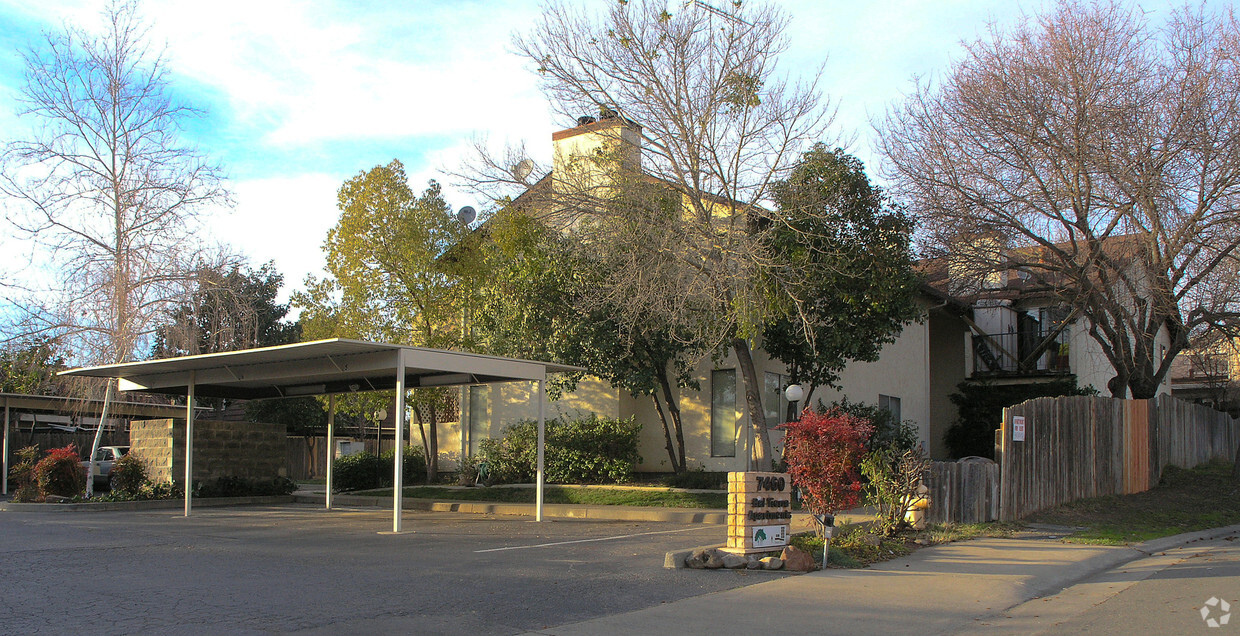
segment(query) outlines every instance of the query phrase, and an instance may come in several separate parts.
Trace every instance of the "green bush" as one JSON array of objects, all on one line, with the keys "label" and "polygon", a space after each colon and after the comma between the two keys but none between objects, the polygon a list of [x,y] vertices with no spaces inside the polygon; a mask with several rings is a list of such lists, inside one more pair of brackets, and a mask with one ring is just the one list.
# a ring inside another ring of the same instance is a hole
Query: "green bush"
[{"label": "green bush", "polygon": [[999,385],[984,382],[967,381],[957,385],[958,392],[951,395],[950,399],[958,407],[959,419],[944,433],[944,441],[953,459],[970,456],[980,456],[994,459],[995,430],[999,428],[1004,408],[1035,398],[1077,395],[1097,395],[1095,388],[1078,388],[1075,377],[1033,384]]},{"label": "green bush", "polygon": [[[546,422],[545,458],[546,480],[553,483],[623,483],[631,480],[638,460],[638,440],[641,428],[634,418],[616,420],[590,414],[571,419],[553,419]],[[537,423],[532,421],[522,421],[505,429],[503,438],[483,440],[480,448],[495,483],[528,483],[535,479],[537,460]]]},{"label": "green bush", "polygon": [[668,475],[662,479],[662,483],[672,488],[699,489],[715,489],[726,488],[728,472],[706,471],[703,466],[696,469],[690,470],[683,473]]},{"label": "green bush", "polygon": [[[391,487],[393,474],[395,454],[392,449],[379,456],[369,452],[364,452],[337,458],[333,465],[333,488],[337,491],[352,491]],[[402,474],[405,485],[425,482],[426,461],[420,449],[408,445],[405,450]]]},{"label": "green bush", "polygon": [[31,445],[20,449],[16,453],[18,461],[10,467],[9,478],[13,488],[12,502],[35,502],[40,500],[39,491],[34,478],[34,469],[39,461],[39,447]]},{"label": "green bush", "polygon": [[33,472],[34,479],[41,497],[53,496],[72,497],[80,494],[85,490],[86,480],[86,469],[81,465],[81,461],[74,444],[48,451],[47,455],[35,465]]},{"label": "green bush", "polygon": [[911,420],[898,421],[890,410],[875,405],[850,401],[846,398],[836,402],[824,407],[820,401],[818,412],[823,413],[835,410],[858,417],[869,422],[874,430],[866,444],[867,451],[890,450],[901,453],[918,447],[918,430]]},{"label": "green bush", "polygon": [[180,487],[170,482],[155,483],[148,480],[143,481],[136,491],[130,492],[115,490],[95,497],[90,501],[99,502],[135,501],[181,499],[184,495]]},{"label": "green bush", "polygon": [[296,490],[296,484],[290,478],[278,476],[267,480],[259,479],[249,479],[231,476],[225,476],[197,484],[195,488],[195,496],[202,497],[238,497],[261,496],[277,496],[288,495]]},{"label": "green bush", "polygon": [[136,494],[147,480],[146,466],[135,453],[130,452],[115,462],[109,477],[109,483],[111,491],[131,494]]}]

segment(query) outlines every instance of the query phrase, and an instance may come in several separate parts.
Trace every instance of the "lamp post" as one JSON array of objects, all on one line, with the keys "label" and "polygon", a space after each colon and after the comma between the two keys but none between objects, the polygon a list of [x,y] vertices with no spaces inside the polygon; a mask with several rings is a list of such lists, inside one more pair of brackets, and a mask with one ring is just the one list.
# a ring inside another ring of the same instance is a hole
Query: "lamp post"
[{"label": "lamp post", "polygon": [[[791,384],[785,388],[785,396],[789,402],[795,404],[800,402],[804,397],[804,390],[800,384]],[[794,421],[799,421],[800,417],[800,408],[794,409],[795,417]]]}]

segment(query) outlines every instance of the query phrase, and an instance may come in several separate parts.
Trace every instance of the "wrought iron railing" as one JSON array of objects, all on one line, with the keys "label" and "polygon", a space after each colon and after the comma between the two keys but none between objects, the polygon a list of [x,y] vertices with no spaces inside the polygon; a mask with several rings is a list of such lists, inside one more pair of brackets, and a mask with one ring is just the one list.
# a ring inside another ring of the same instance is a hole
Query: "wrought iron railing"
[{"label": "wrought iron railing", "polygon": [[973,354],[973,367],[975,375],[1065,374],[1071,373],[1069,362],[1069,346],[1066,332],[1060,331],[1049,343],[1045,342],[1051,332],[1012,332],[972,336]]}]

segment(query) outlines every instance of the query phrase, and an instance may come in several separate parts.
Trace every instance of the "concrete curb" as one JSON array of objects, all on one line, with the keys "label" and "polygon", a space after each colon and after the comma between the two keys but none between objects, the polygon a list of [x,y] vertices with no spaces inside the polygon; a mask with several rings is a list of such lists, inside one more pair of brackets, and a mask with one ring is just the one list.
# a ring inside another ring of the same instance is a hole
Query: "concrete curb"
[{"label": "concrete curb", "polygon": [[[40,503],[14,503],[10,502],[0,503],[0,511],[21,512],[42,512],[49,513],[72,512],[131,511],[170,509],[183,509],[184,499],[171,500],[157,500],[114,502],[89,502],[54,504]],[[288,503],[293,503],[296,499],[291,495],[285,496],[263,496],[216,498],[194,498],[191,503],[195,507],[215,507],[245,505],[266,505]]]},{"label": "concrete curb", "polygon": [[[721,525],[727,522],[727,511],[708,509],[659,508],[620,506],[595,506],[580,504],[544,504],[543,511],[545,517],[622,521],[642,521],[710,524]],[[409,510],[526,516],[535,517],[535,506],[531,504],[463,501],[444,501],[410,498],[403,498],[402,509]],[[350,495],[333,495],[333,504],[345,506],[391,508],[391,498]],[[326,495],[308,494],[294,494],[297,503],[325,504]]]},{"label": "concrete curb", "polygon": [[1170,549],[1184,546],[1194,542],[1214,539],[1235,534],[1240,534],[1240,524],[1228,526],[1155,539],[1131,546],[1135,549],[1149,555],[1161,552]]}]

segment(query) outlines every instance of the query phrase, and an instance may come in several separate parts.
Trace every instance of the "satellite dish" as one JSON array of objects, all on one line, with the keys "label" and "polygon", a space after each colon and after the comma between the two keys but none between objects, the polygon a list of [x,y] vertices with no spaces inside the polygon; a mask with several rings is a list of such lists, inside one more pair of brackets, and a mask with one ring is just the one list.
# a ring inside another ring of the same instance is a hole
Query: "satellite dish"
[{"label": "satellite dish", "polygon": [[476,217],[476,210],[471,206],[462,206],[457,213],[457,218],[462,224],[467,225],[474,221]]},{"label": "satellite dish", "polygon": [[515,179],[520,182],[525,182],[526,178],[531,174],[534,168],[534,163],[528,159],[524,159],[513,166],[511,172]]}]

